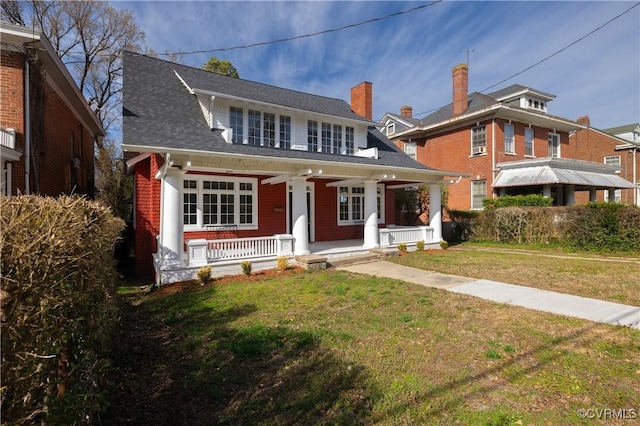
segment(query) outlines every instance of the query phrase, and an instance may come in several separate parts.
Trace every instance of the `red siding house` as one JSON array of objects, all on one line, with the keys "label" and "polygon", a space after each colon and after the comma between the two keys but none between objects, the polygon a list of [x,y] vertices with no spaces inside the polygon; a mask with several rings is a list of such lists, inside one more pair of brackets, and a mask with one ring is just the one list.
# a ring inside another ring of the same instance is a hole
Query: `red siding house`
[{"label": "red siding house", "polygon": [[[441,186],[449,184],[461,175],[425,166],[409,158],[380,132],[371,120],[372,86],[367,81],[351,89],[351,105],[344,101],[229,77],[132,53],[124,52],[123,128],[123,148],[129,157],[128,166],[135,179],[134,209],[136,265],[139,277],[153,275],[159,284],[193,279],[199,266],[212,265],[214,274],[239,271],[240,260],[251,259],[255,269],[272,265],[278,255],[290,257],[332,252],[345,245],[363,251],[393,246],[399,242],[437,244],[442,240],[439,196]],[[428,227],[394,228],[394,191],[398,189],[428,185],[435,196]]]},{"label": "red siding house", "polygon": [[62,194],[83,194],[94,197],[94,144],[96,139],[105,135],[102,126],[53,48],[40,31],[12,24],[0,23],[1,58],[0,67],[0,182],[2,195],[37,194],[56,196]]},{"label": "red siding house", "polygon": [[552,197],[556,205],[575,204],[576,192],[586,191],[593,200],[596,190],[613,190],[617,188],[628,188],[634,186],[616,174],[616,168],[600,163],[576,161],[570,148],[570,134],[585,127],[580,123],[549,114],[548,105],[556,96],[529,87],[514,85],[489,94],[475,93],[468,94],[468,67],[462,63],[452,69],[453,94],[451,103],[420,119],[413,118],[411,106],[402,106],[400,115],[386,113],[379,123],[384,133],[409,155],[421,163],[433,168],[459,171],[470,175],[449,190],[448,208],[461,210],[482,208],[482,200],[496,196],[537,193]]}]

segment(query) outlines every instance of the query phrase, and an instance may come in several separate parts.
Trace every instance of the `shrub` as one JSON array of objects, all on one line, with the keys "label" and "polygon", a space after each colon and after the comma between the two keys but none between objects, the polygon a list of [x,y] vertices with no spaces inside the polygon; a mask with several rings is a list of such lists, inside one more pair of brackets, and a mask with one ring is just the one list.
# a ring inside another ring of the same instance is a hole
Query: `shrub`
[{"label": "shrub", "polygon": [[113,216],[108,208],[83,198],[63,196],[57,199],[33,196],[0,197],[0,238],[2,281],[1,317],[2,323],[2,407],[3,423],[81,424],[90,423],[96,413],[105,408],[105,394],[109,370],[109,357],[113,348],[111,339],[116,328],[119,315],[115,303],[115,289],[118,278],[113,257],[114,246],[125,223]]},{"label": "shrub", "polygon": [[484,209],[510,207],[551,207],[553,204],[553,199],[549,197],[545,197],[541,195],[533,194],[527,195],[505,196],[497,198],[485,199],[483,201],[483,205]]},{"label": "shrub", "polygon": [[448,249],[449,245],[447,241],[443,240],[441,242],[440,240],[440,245],[441,249],[445,250]]},{"label": "shrub", "polygon": [[289,260],[286,256],[280,256],[277,258],[275,270],[279,271],[283,271],[287,269]]},{"label": "shrub", "polygon": [[202,266],[197,272],[197,278],[201,285],[209,284],[212,280],[212,267],[210,266]]},{"label": "shrub", "polygon": [[399,243],[398,242],[397,247],[401,254],[402,252],[403,254],[407,252],[407,244],[405,243]]},{"label": "shrub", "polygon": [[459,242],[469,240],[473,235],[474,225],[478,218],[480,212],[471,210],[467,211],[463,210],[447,210],[447,213],[453,225],[453,231],[452,240]]},{"label": "shrub", "polygon": [[640,208],[614,203],[591,203],[586,206],[572,207],[564,227],[566,245],[585,250],[632,251],[640,251]]},{"label": "shrub", "polygon": [[244,275],[248,276],[251,275],[252,269],[252,265],[250,261],[246,260],[244,261],[242,261],[241,264],[240,263]]},{"label": "shrub", "polygon": [[425,242],[423,240],[419,240],[418,242],[417,240],[416,247],[417,251],[424,251],[425,246]]}]

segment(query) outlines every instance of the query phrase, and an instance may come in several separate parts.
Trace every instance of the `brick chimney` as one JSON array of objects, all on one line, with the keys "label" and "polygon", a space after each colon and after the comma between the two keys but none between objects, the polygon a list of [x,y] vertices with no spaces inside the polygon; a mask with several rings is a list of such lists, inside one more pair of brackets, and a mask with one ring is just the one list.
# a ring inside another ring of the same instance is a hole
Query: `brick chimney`
[{"label": "brick chimney", "polygon": [[372,83],[364,81],[351,89],[351,108],[355,113],[364,117],[369,120],[372,120]]},{"label": "brick chimney", "polygon": [[401,117],[408,118],[412,118],[412,107],[407,105],[405,105],[400,108]]},{"label": "brick chimney", "polygon": [[587,116],[581,116],[577,118],[577,123],[583,125],[587,127],[590,127],[590,118]]},{"label": "brick chimney", "polygon": [[467,108],[468,86],[468,66],[465,64],[459,64],[452,69],[453,83],[453,116],[459,115],[465,112]]}]

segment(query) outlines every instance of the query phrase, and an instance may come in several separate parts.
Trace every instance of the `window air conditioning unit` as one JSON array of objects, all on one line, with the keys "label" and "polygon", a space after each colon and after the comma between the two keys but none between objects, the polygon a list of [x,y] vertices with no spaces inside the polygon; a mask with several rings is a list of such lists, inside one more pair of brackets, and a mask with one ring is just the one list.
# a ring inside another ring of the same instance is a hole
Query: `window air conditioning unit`
[{"label": "window air conditioning unit", "polygon": [[81,164],[81,160],[78,158],[72,158],[70,163],[72,168],[79,169]]},{"label": "window air conditioning unit", "polygon": [[477,147],[473,147],[472,152],[474,155],[487,153],[486,152],[486,146],[475,146]]}]

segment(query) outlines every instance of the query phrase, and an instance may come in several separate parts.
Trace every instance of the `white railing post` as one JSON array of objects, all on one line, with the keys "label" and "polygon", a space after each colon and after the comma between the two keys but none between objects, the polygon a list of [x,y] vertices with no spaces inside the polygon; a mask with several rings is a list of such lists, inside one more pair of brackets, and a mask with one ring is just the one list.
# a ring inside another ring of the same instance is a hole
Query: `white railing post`
[{"label": "white railing post", "polygon": [[380,234],[380,247],[387,247],[391,245],[390,238],[390,229],[384,228],[379,230]]},{"label": "white railing post", "polygon": [[204,239],[194,239],[192,240],[188,240],[187,245],[187,260],[189,266],[202,266],[207,264],[207,241]]},{"label": "white railing post", "polygon": [[293,256],[293,236],[290,234],[278,234],[274,236],[276,237],[277,247],[276,252],[277,256]]}]

